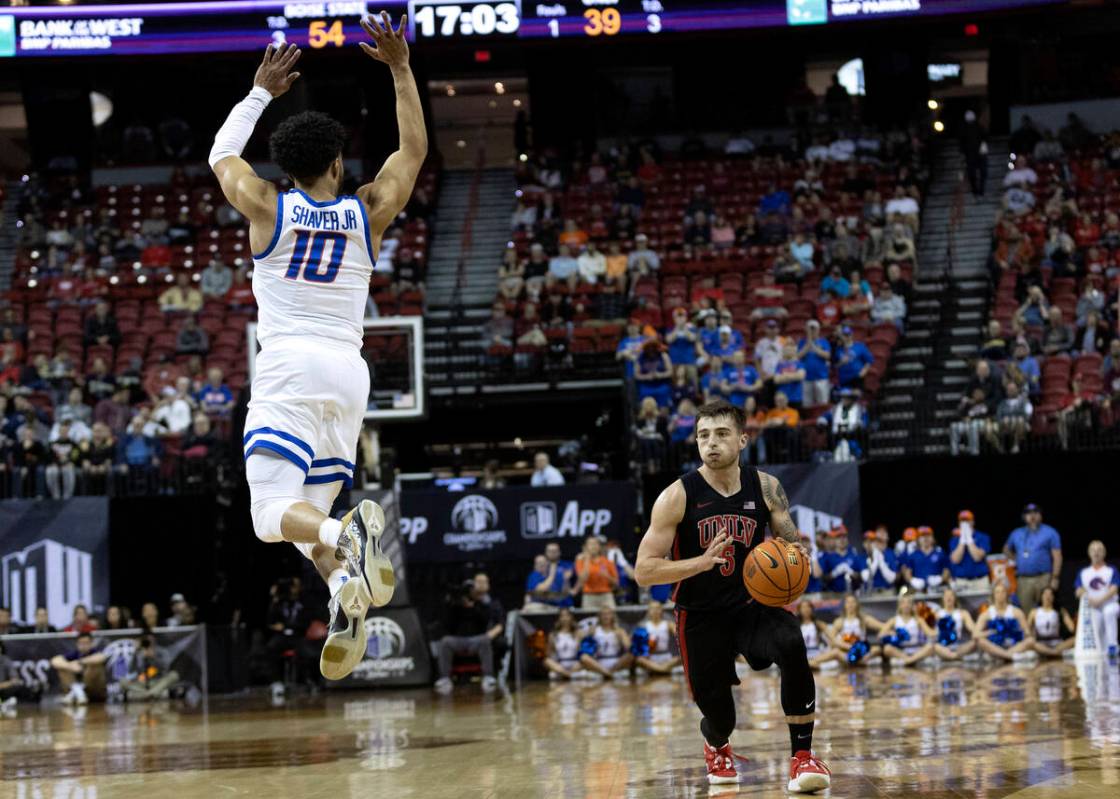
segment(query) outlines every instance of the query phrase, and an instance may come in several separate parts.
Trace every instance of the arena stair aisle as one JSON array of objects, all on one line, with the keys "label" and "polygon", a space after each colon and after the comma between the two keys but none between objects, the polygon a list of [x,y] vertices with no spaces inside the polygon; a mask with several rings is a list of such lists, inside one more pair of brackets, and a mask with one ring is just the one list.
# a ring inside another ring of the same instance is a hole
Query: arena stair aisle
[{"label": "arena stair aisle", "polygon": [[984,196],[976,199],[967,189],[964,160],[955,141],[944,142],[934,154],[933,174],[923,205],[917,266],[905,332],[895,350],[879,397],[880,425],[871,435],[870,454],[876,458],[911,454],[942,454],[948,452],[948,426],[956,414],[956,408],[968,378],[969,363],[979,350],[990,296],[987,268],[992,226],[1001,201],[1003,176],[1007,173],[1008,151],[1006,138],[989,138],[988,179]]},{"label": "arena stair aisle", "polygon": [[479,379],[480,327],[488,317],[497,289],[498,269],[504,247],[510,237],[510,219],[515,187],[513,171],[508,169],[482,169],[475,171],[450,172],[445,175],[437,208],[441,234],[434,242],[428,270],[427,295],[428,300],[425,324],[425,366],[431,393],[436,396],[454,393],[458,389],[474,390]]},{"label": "arena stair aisle", "polygon": [[0,289],[5,291],[10,287],[15,261],[19,230],[16,225],[19,220],[18,208],[23,192],[24,184],[18,180],[11,180],[4,183],[3,202],[0,206]]}]

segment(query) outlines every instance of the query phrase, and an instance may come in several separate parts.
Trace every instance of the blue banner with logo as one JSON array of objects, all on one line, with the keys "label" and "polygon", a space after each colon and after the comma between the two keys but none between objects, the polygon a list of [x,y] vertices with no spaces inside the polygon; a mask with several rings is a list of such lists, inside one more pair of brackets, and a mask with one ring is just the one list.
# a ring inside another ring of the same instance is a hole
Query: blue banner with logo
[{"label": "blue banner with logo", "polygon": [[862,526],[859,469],[856,463],[800,463],[766,466],[760,468],[780,480],[789,499],[791,517],[801,531],[815,540],[816,534],[837,527],[841,522],[847,527],[852,544],[862,548]]},{"label": "blue banner with logo", "polygon": [[573,556],[588,535],[618,540],[626,550],[636,546],[634,535],[636,492],[632,483],[620,481],[537,488],[515,487],[486,491],[449,492],[445,490],[402,492],[400,530],[408,559],[414,562],[447,562],[485,560],[532,560],[548,542],[559,542],[566,556]]},{"label": "blue banner with logo", "polygon": [[33,626],[36,607],[46,607],[52,627],[62,628],[71,623],[74,606],[83,603],[92,614],[103,611],[109,599],[108,519],[109,500],[104,497],[76,497],[66,501],[6,500],[0,503],[0,605],[11,608],[14,623]]}]

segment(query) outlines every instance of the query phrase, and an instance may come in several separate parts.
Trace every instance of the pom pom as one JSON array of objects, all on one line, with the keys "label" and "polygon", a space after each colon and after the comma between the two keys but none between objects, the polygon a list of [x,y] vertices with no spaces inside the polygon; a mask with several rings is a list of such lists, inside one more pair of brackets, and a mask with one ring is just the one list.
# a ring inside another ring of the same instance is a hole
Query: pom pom
[{"label": "pom pom", "polygon": [[592,657],[596,656],[598,648],[597,642],[593,636],[587,636],[581,640],[579,648],[580,655],[588,655]]},{"label": "pom pom", "polygon": [[902,627],[896,627],[893,635],[883,637],[881,642],[885,645],[890,645],[899,648],[903,647],[910,639],[909,631]]},{"label": "pom pom", "polygon": [[856,641],[849,649],[847,655],[847,659],[850,664],[856,664],[865,656],[869,653],[870,649],[868,642],[864,641]]},{"label": "pom pom", "polygon": [[938,642],[944,646],[950,646],[958,642],[958,633],[956,627],[956,623],[952,616],[947,615],[940,618],[937,623],[938,631]]},{"label": "pom pom", "polygon": [[1004,648],[1012,646],[1023,640],[1024,634],[1016,618],[999,618],[989,619],[987,627],[990,632],[987,638],[993,643]]},{"label": "pom pom", "polygon": [[632,636],[630,650],[633,655],[637,657],[645,657],[649,655],[650,651],[650,640],[649,631],[644,627],[637,627]]}]

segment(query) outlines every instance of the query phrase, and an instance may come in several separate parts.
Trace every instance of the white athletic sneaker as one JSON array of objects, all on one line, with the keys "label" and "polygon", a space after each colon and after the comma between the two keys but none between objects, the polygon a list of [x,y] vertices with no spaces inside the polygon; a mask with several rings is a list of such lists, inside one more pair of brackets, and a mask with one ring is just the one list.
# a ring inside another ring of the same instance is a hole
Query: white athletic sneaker
[{"label": "white athletic sneaker", "polygon": [[484,692],[490,692],[494,691],[497,685],[497,679],[491,676],[483,676],[481,683],[481,687]]},{"label": "white athletic sneaker", "polygon": [[359,577],[363,580],[371,604],[375,607],[385,606],[391,601],[395,587],[395,577],[391,561],[381,549],[380,540],[385,527],[384,511],[378,504],[369,500],[363,500],[341,519],[343,528],[335,558],[347,564],[351,577]]},{"label": "white athletic sneaker", "polygon": [[361,578],[347,580],[329,602],[330,622],[329,633],[321,652],[320,671],[326,679],[339,680],[349,675],[366,654],[367,638],[364,622],[369,605],[369,599]]},{"label": "white athletic sneaker", "polygon": [[16,708],[18,701],[14,696],[0,702],[0,712],[7,714],[15,714]]},{"label": "white athletic sneaker", "polygon": [[452,690],[453,686],[452,680],[448,677],[443,677],[438,679],[437,679],[434,685],[434,689],[438,692],[443,693],[448,693]]},{"label": "white athletic sneaker", "polygon": [[89,701],[84,686],[80,683],[74,683],[72,690],[75,696],[74,702],[79,705],[87,705]]}]

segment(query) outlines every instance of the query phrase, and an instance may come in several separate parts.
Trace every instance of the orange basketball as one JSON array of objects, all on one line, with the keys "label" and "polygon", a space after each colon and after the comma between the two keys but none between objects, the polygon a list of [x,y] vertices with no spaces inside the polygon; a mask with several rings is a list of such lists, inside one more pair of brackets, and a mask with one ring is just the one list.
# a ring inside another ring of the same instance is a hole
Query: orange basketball
[{"label": "orange basketball", "polygon": [[795,546],[776,539],[770,539],[755,547],[748,556],[743,571],[743,581],[754,599],[767,606],[780,607],[791,604],[805,591],[810,575],[810,568],[807,560]]}]

